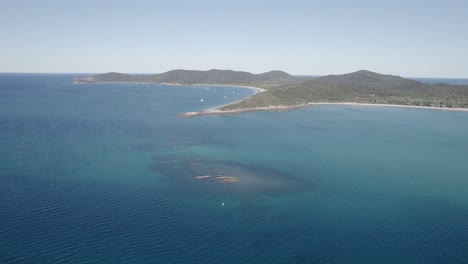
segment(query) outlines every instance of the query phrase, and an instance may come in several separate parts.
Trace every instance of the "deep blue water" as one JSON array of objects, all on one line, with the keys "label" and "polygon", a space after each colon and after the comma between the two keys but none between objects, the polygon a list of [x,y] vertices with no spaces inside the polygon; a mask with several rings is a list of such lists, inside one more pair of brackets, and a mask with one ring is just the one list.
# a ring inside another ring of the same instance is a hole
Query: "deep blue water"
[{"label": "deep blue water", "polygon": [[[177,87],[139,84],[114,84],[72,85],[72,75],[0,74],[0,263],[425,263],[468,263],[468,112],[349,106],[319,106],[284,112],[256,112],[225,116],[206,116],[195,118],[177,118],[177,113],[202,109],[237,100],[250,94],[249,90],[232,87]],[[198,179],[194,177],[208,175],[212,178]]]}]

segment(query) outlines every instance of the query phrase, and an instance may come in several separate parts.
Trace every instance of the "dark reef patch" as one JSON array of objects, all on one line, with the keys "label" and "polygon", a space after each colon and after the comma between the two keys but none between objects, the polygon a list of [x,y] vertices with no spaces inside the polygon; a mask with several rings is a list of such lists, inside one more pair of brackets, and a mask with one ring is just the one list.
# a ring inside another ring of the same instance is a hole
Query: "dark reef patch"
[{"label": "dark reef patch", "polygon": [[149,169],[165,176],[168,180],[185,186],[195,191],[221,193],[264,193],[273,195],[278,194],[295,193],[310,190],[314,186],[309,180],[296,176],[284,171],[256,164],[249,164],[231,161],[223,161],[215,160],[211,161],[196,159],[171,157],[173,158],[159,158],[149,165]]}]

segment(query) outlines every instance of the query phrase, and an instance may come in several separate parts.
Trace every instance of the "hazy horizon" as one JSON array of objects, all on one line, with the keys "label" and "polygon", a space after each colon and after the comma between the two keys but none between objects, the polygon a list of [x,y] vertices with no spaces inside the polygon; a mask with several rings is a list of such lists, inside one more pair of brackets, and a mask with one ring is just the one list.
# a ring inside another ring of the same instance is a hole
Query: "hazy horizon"
[{"label": "hazy horizon", "polygon": [[[0,74],[62,74],[66,75],[66,74],[89,75],[94,75],[106,73],[110,72],[0,72]],[[468,80],[468,77],[455,77],[433,76],[401,76],[401,77],[413,79],[459,79]],[[321,75],[315,74],[296,74],[288,72],[287,73],[293,76],[307,76],[318,77],[322,76],[331,75],[344,74],[351,73],[353,72],[335,73],[325,74]],[[153,72],[155,73],[147,72],[117,72],[120,73],[128,74],[145,75],[160,74],[165,72]],[[251,72],[257,74],[263,73],[265,72]],[[384,74],[396,75],[397,74],[385,73],[379,73]],[[215,69],[218,70],[231,70],[229,69]],[[190,70],[198,70],[196,69],[187,69]],[[180,68],[174,70],[180,70]],[[360,70],[356,70],[355,72]],[[210,70],[212,69],[207,69]]]},{"label": "hazy horizon", "polygon": [[323,75],[348,73],[363,69],[386,74],[427,78],[468,78],[468,69],[465,65],[468,60],[468,23],[466,19],[468,3],[463,1],[430,2],[424,1],[395,1],[383,3],[371,1],[336,2],[306,1],[295,1],[291,4],[284,1],[242,1],[230,2],[206,1],[170,3],[166,1],[140,1],[133,3],[126,3],[110,1],[82,1],[78,2],[46,0],[41,2],[29,1],[3,1],[0,13],[0,29],[6,37],[0,44],[0,72],[19,73],[95,73],[112,72],[135,73],[159,73],[174,69],[192,69],[196,70],[227,69],[257,73],[278,69],[296,75]]}]

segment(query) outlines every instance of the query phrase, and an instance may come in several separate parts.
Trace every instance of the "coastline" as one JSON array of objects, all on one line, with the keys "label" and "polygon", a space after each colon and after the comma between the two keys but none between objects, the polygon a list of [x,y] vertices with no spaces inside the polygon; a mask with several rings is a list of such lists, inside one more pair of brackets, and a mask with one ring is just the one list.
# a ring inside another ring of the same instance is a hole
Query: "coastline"
[{"label": "coastline", "polygon": [[[177,116],[192,116],[197,115],[216,114],[214,113],[220,114],[218,109],[228,105],[238,103],[249,98],[254,95],[263,92],[267,90],[262,88],[251,86],[240,85],[232,84],[203,84],[205,83],[197,84],[192,84],[170,83],[166,83],[144,82],[87,82],[76,80],[73,84],[81,85],[84,84],[101,84],[99,83],[110,84],[124,83],[129,84],[154,84],[158,85],[181,86],[204,86],[215,87],[213,86],[220,87],[234,87],[248,89],[254,91],[254,93],[248,96],[237,101],[221,105],[201,111],[195,112],[189,112],[180,114]],[[254,109],[250,111],[255,111]],[[196,113],[198,114],[191,114]]]},{"label": "coastline", "polygon": [[[247,86],[232,84],[193,84],[187,86],[212,86],[229,87],[233,87],[244,88],[252,90],[256,91],[255,92],[254,94],[266,91],[265,89],[257,87],[251,86]],[[170,85],[172,85],[168,83],[166,83],[164,84]],[[241,99],[243,100],[247,98],[249,98],[248,97]]]},{"label": "coastline", "polygon": [[[76,80],[72,83],[75,84],[98,84],[102,83],[107,84],[116,84],[120,83],[131,84],[150,84],[176,86],[212,86],[229,87],[233,87],[244,88],[252,90],[256,93],[253,94],[266,91],[265,89],[257,87],[252,86],[248,86],[233,84],[203,84],[205,83],[197,84],[192,84],[172,83],[168,83],[146,82],[99,82],[93,81],[88,82],[84,81]],[[243,100],[247,98],[249,97],[242,99]]]},{"label": "coastline", "polygon": [[220,111],[225,112],[220,110],[219,109],[225,106],[238,103],[245,100],[258,93],[260,93],[266,91],[265,89],[257,87],[249,86],[229,85],[208,84],[198,84],[194,86],[212,86],[231,87],[235,87],[253,90],[255,92],[254,93],[248,96],[236,101],[229,103],[217,106],[200,111],[196,112],[189,112],[180,114],[177,116],[184,116],[184,114],[193,113],[209,112],[213,114],[228,114],[226,113],[220,113]]},{"label": "coastline", "polygon": [[285,111],[293,109],[307,107],[311,106],[330,105],[364,106],[387,107],[408,108],[430,110],[455,111],[468,112],[468,108],[453,108],[441,107],[419,106],[406,105],[386,104],[359,103],[355,102],[309,102],[309,103],[297,105],[289,106],[282,105],[263,107],[257,107],[240,109],[226,110],[218,110],[225,105],[211,109],[209,109],[202,111],[198,111],[182,113],[177,116],[182,117],[194,117],[208,115],[236,114],[239,114],[244,112],[263,111]]},{"label": "coastline", "polygon": [[361,103],[353,102],[312,102],[296,105],[275,105],[264,107],[257,107],[228,110],[220,110],[220,108],[229,105],[238,103],[243,101],[258,93],[266,91],[265,89],[257,87],[232,84],[192,84],[170,83],[139,82],[79,82],[75,81],[74,84],[87,84],[110,83],[123,83],[146,84],[158,84],[174,86],[206,86],[235,87],[249,89],[254,91],[254,93],[246,97],[236,101],[200,111],[187,112],[178,114],[179,117],[194,117],[208,115],[222,115],[239,114],[244,112],[265,111],[286,111],[298,108],[302,108],[311,106],[330,105],[366,106],[383,107],[391,107],[406,108],[430,110],[451,111],[468,112],[468,108],[458,108],[438,107],[424,106],[408,105],[386,104]]}]

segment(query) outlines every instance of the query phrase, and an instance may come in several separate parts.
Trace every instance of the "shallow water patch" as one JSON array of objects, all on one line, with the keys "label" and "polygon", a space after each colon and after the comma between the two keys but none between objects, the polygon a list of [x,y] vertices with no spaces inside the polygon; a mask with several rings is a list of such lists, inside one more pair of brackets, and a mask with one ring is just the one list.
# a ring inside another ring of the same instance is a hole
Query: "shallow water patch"
[{"label": "shallow water patch", "polygon": [[173,160],[167,160],[158,159],[149,165],[150,170],[154,171],[166,177],[168,180],[196,191],[218,193],[254,193],[281,194],[301,192],[309,190],[315,186],[309,180],[296,176],[284,171],[256,164],[248,164],[232,161],[213,161],[181,158],[180,160],[173,156]]}]

